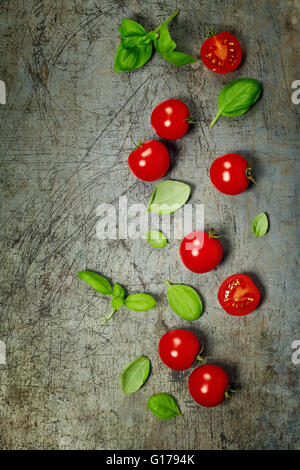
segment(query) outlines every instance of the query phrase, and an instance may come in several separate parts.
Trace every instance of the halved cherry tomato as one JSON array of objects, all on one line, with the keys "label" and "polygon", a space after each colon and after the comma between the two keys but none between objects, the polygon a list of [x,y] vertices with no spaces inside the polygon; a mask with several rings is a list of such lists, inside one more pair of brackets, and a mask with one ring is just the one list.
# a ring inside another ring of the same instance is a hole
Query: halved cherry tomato
[{"label": "halved cherry tomato", "polygon": [[226,279],[221,285],[218,292],[218,300],[224,310],[228,313],[235,316],[242,316],[251,313],[258,305],[260,301],[260,292],[250,277],[244,274],[234,274]]},{"label": "halved cherry tomato", "polygon": [[227,373],[220,367],[215,365],[206,364],[198,367],[191,374],[188,381],[189,392],[194,400],[199,404],[206,407],[213,407],[218,405],[228,396],[229,380]]},{"label": "halved cherry tomato", "polygon": [[237,68],[241,61],[242,57],[242,48],[237,38],[229,32],[223,32],[207,38],[202,45],[200,53],[203,62],[209,69],[217,73],[227,73],[232,71]]},{"label": "halved cherry tomato", "polygon": [[221,192],[228,195],[236,195],[242,193],[248,187],[250,179],[253,183],[254,181],[251,170],[245,158],[238,154],[229,153],[216,158],[213,162],[210,168],[210,179],[214,186]]},{"label": "halved cherry tomato", "polygon": [[186,104],[177,99],[169,99],[162,102],[155,107],[151,115],[151,124],[154,130],[159,137],[169,140],[175,140],[184,136],[187,132],[189,128],[189,122],[193,122],[188,108]]},{"label": "halved cherry tomato", "polygon": [[183,263],[190,271],[197,273],[205,273],[215,268],[221,261],[223,254],[223,248],[219,241],[215,238],[216,236],[213,229],[209,233],[201,231],[194,231],[187,235],[182,241],[180,247],[180,255]]},{"label": "halved cherry tomato", "polygon": [[159,354],[162,361],[170,368],[174,370],[185,370],[192,366],[195,361],[200,350],[200,344],[198,338],[190,331],[183,329],[175,329],[169,331],[162,336],[159,343]]},{"label": "halved cherry tomato", "polygon": [[144,181],[154,181],[162,178],[169,169],[170,161],[169,153],[166,147],[161,142],[154,140],[149,140],[139,145],[128,157],[128,162],[130,169],[135,176]]}]

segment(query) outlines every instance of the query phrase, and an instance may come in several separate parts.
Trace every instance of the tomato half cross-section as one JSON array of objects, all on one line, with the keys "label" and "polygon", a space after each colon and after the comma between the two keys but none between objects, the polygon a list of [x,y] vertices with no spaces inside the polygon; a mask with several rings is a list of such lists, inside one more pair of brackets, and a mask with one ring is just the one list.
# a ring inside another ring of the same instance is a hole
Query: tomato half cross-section
[{"label": "tomato half cross-section", "polygon": [[193,119],[190,115],[189,109],[185,103],[177,99],[169,99],[162,102],[155,107],[151,115],[151,125],[158,136],[164,139],[171,140],[175,140],[184,136],[187,132],[189,128],[189,124],[193,123]]},{"label": "tomato half cross-section", "polygon": [[260,293],[253,281],[247,274],[234,274],[226,279],[221,285],[218,292],[218,299],[220,304],[225,311],[231,315],[236,316],[242,316],[251,313],[258,305],[260,301]]},{"label": "tomato half cross-section", "polygon": [[219,405],[228,396],[229,380],[227,373],[220,367],[215,365],[207,364],[206,365],[202,365],[195,369],[191,374],[188,381],[188,385],[189,391],[193,399],[199,404],[206,407],[213,407]]},{"label": "tomato half cross-section", "polygon": [[188,269],[195,273],[205,273],[215,268],[220,262],[223,256],[223,249],[221,244],[218,240],[214,230],[212,230],[208,233],[204,231],[194,231],[187,235],[182,241],[180,247],[180,256],[183,263]]},{"label": "tomato half cross-section", "polygon": [[217,73],[226,73],[231,72],[237,68],[241,61],[242,57],[242,48],[237,38],[229,32],[223,32],[212,36],[205,40],[205,41],[202,45],[200,53],[203,63],[211,70]]},{"label": "tomato half cross-section", "polygon": [[184,329],[173,329],[164,334],[160,340],[159,345],[159,354],[162,361],[170,368],[174,370],[185,370],[192,366],[195,361],[196,360],[200,350],[200,344],[196,335],[189,331]]},{"label": "tomato half cross-section", "polygon": [[130,169],[136,177],[144,181],[154,181],[163,177],[169,169],[170,163],[170,159],[168,150],[161,142],[154,140],[150,140],[139,144],[138,144],[137,148],[129,155],[128,162]]},{"label": "tomato half cross-section", "polygon": [[210,179],[215,188],[224,194],[231,195],[236,195],[245,191],[249,184],[249,181],[255,182],[252,175],[251,170],[245,158],[238,154],[229,153],[216,158],[213,162],[210,168]]}]

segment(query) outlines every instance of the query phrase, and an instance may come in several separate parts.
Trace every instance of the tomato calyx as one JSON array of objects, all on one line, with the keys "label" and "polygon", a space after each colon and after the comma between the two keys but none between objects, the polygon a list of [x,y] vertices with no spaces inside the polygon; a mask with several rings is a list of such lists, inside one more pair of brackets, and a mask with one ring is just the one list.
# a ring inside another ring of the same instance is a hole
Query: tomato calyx
[{"label": "tomato calyx", "polygon": [[143,140],[139,139],[138,140],[137,142],[134,141],[132,137],[130,137],[133,145],[132,151],[133,151],[137,149],[142,147],[145,142],[145,137]]},{"label": "tomato calyx", "polygon": [[205,33],[205,37],[207,37],[207,38],[215,36],[217,33],[215,30],[210,30]]},{"label": "tomato calyx", "polygon": [[198,363],[201,364],[203,363],[204,359],[201,355],[204,349],[204,347],[203,345],[199,352],[195,358],[195,363],[198,364]]},{"label": "tomato calyx", "polygon": [[195,124],[197,122],[191,114],[190,116],[189,116],[183,120],[187,121],[189,124]]},{"label": "tomato calyx", "polygon": [[253,176],[252,170],[250,167],[246,169],[245,174],[246,176],[252,183],[257,184]]},{"label": "tomato calyx", "polygon": [[210,229],[208,234],[209,238],[213,239],[217,239],[222,237],[221,235],[217,235],[215,229],[213,228],[211,229]]},{"label": "tomato calyx", "polygon": [[231,395],[229,394],[237,392],[237,390],[232,389],[230,386],[226,389],[225,394],[225,399],[231,400]]}]

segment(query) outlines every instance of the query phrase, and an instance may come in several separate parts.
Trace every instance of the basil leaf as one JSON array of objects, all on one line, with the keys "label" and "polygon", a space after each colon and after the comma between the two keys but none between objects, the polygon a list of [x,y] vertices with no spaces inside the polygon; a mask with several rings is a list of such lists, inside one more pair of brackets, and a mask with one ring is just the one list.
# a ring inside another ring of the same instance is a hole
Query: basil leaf
[{"label": "basil leaf", "polygon": [[156,49],[162,57],[172,64],[179,66],[184,65],[195,62],[199,60],[182,52],[174,51],[177,46],[175,42],[171,38],[167,24],[163,24],[160,28],[160,35],[159,39],[154,41],[154,45]]},{"label": "basil leaf", "polygon": [[148,45],[141,46],[132,48],[129,49],[123,46],[121,42],[117,50],[115,58],[114,67],[114,72],[121,73],[140,68],[149,60],[152,54],[152,42]]},{"label": "basil leaf", "polygon": [[153,231],[148,231],[146,234],[146,241],[151,245],[156,248],[161,248],[167,245],[168,243],[167,239],[166,238],[161,232],[156,230],[151,230]]},{"label": "basil leaf", "polygon": [[125,290],[120,284],[116,283],[113,287],[113,296],[116,297],[121,297],[123,300],[125,297]]},{"label": "basil leaf", "polygon": [[127,308],[134,311],[145,311],[153,308],[156,304],[156,300],[150,295],[142,293],[138,293],[140,294],[134,294],[130,295],[126,298],[124,302]]},{"label": "basil leaf", "polygon": [[94,289],[100,293],[104,295],[112,295],[112,288],[110,282],[104,277],[94,272],[88,271],[81,271],[79,272],[78,273],[78,277],[86,282]]},{"label": "basil leaf", "polygon": [[135,392],[140,389],[147,379],[150,373],[150,362],[148,358],[144,357],[139,357],[126,366],[124,370],[122,371],[120,379],[121,383],[121,387],[124,394],[130,394]]},{"label": "basil leaf", "polygon": [[172,396],[166,393],[160,393],[150,397],[148,401],[148,407],[152,412],[154,414],[159,418],[163,420],[168,420],[180,415],[182,416],[176,401]]},{"label": "basil leaf", "polygon": [[185,204],[188,199],[190,195],[190,188],[187,184],[177,181],[168,180],[158,183],[155,188],[150,199],[148,208],[148,212],[154,212],[160,214],[167,214],[171,213],[175,211]]},{"label": "basil leaf", "polygon": [[111,305],[114,310],[118,310],[124,303],[124,299],[123,299],[120,297],[114,297],[112,300]]},{"label": "basil leaf", "polygon": [[168,300],[171,307],[175,313],[185,320],[192,321],[196,320],[202,315],[203,311],[202,303],[200,298],[197,292],[191,287],[184,285],[172,285],[167,281],[168,287]]},{"label": "basil leaf", "polygon": [[240,78],[228,83],[220,92],[218,100],[218,112],[210,125],[210,129],[221,115],[226,116],[233,117],[241,115],[247,112],[250,107],[256,102],[262,91],[262,86],[258,81],[248,78]]},{"label": "basil leaf", "polygon": [[258,215],[253,219],[251,227],[252,231],[256,237],[260,237],[265,235],[267,233],[269,226],[268,218],[266,214],[262,213]]},{"label": "basil leaf", "polygon": [[132,20],[128,19],[122,19],[122,22],[118,30],[120,32],[121,38],[130,37],[141,36],[145,36],[143,35],[147,34],[143,26],[136,22]]}]

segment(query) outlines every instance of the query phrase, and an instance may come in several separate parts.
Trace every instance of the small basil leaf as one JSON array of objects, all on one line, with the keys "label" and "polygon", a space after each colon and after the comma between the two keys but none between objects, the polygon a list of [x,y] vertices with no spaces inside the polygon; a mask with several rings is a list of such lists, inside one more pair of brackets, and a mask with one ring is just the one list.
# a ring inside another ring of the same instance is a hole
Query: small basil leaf
[{"label": "small basil leaf", "polygon": [[121,38],[127,37],[138,36],[142,36],[146,34],[146,32],[142,25],[132,20],[128,19],[122,19],[122,22],[118,30],[120,32]]},{"label": "small basil leaf", "polygon": [[154,46],[161,56],[169,62],[173,64],[179,66],[184,65],[195,62],[199,60],[182,52],[174,51],[177,45],[171,38],[167,24],[163,24],[160,29],[160,35],[159,39],[154,41]]},{"label": "small basil leaf", "polygon": [[112,295],[112,289],[111,285],[108,280],[104,277],[96,273],[89,271],[82,271],[78,272],[78,277],[86,282],[94,289],[100,293],[104,295]]},{"label": "small basil leaf", "polygon": [[124,302],[127,308],[134,311],[145,311],[153,308],[156,304],[156,300],[150,295],[142,293],[138,293],[140,294],[134,294],[130,295],[126,298]]},{"label": "small basil leaf", "polygon": [[113,287],[113,296],[116,297],[121,297],[123,300],[125,297],[125,290],[120,284],[116,283]]},{"label": "small basil leaf", "polygon": [[150,397],[148,401],[148,407],[152,412],[154,414],[159,418],[163,420],[168,420],[173,418],[179,415],[182,415],[180,411],[177,403],[175,399],[170,395],[166,393],[160,393]]},{"label": "small basil leaf", "polygon": [[117,50],[115,58],[114,67],[114,72],[121,73],[140,68],[149,60],[152,54],[152,43],[143,46],[131,48],[129,49],[124,47],[121,42]]},{"label": "small basil leaf", "polygon": [[160,214],[167,214],[171,213],[175,211],[185,204],[188,199],[190,195],[190,188],[187,184],[177,181],[168,180],[158,183],[155,188],[150,199],[148,208],[148,212],[154,212]]},{"label": "small basil leaf", "polygon": [[124,303],[124,299],[120,297],[113,297],[112,302],[111,300],[111,305],[114,310],[118,310]]},{"label": "small basil leaf", "polygon": [[139,357],[126,366],[124,370],[122,371],[120,379],[121,383],[121,387],[124,394],[130,394],[135,392],[140,389],[147,379],[150,373],[150,362],[148,358],[144,357]]},{"label": "small basil leaf", "polygon": [[167,245],[168,243],[166,238],[161,232],[156,230],[151,230],[153,231],[148,231],[146,234],[146,241],[151,245],[156,248],[161,248]]},{"label": "small basil leaf", "polygon": [[268,218],[266,214],[262,213],[258,215],[253,219],[251,227],[252,231],[256,237],[260,237],[265,235],[267,233],[269,225]]},{"label": "small basil leaf", "polygon": [[256,80],[248,78],[242,78],[234,80],[226,85],[221,91],[218,98],[218,112],[210,125],[211,128],[221,115],[226,116],[233,117],[241,115],[247,112],[250,107],[256,102],[260,95],[262,90],[261,84]]},{"label": "small basil leaf", "polygon": [[121,45],[125,48],[129,48],[140,47],[148,45],[153,41],[153,37],[152,33],[151,33],[140,36],[135,36],[123,38],[121,40]]},{"label": "small basil leaf", "polygon": [[191,287],[184,285],[171,285],[167,280],[168,288],[168,300],[171,307],[175,313],[185,320],[192,321],[196,320],[202,315],[203,311],[202,303],[200,298],[197,292]]}]

